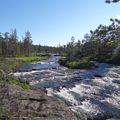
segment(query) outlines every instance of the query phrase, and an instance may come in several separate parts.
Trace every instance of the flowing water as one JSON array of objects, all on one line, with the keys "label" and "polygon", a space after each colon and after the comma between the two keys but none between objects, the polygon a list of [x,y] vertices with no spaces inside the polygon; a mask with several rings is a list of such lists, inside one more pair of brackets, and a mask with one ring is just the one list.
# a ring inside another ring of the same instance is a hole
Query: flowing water
[{"label": "flowing water", "polygon": [[99,64],[97,62],[98,66],[98,67],[91,70],[70,69],[59,65],[58,61],[60,57],[52,55],[49,60],[28,63],[23,65],[19,70],[20,71],[12,74],[17,77],[21,79],[21,80],[29,82],[32,86],[40,88],[47,90],[47,94],[49,95],[53,95],[63,100],[71,109],[72,110],[78,114],[82,111],[83,112],[84,112],[87,117],[87,118],[94,119],[99,120],[97,119],[104,120],[107,118],[111,118],[111,117],[120,119],[120,66],[115,66],[103,63]]}]

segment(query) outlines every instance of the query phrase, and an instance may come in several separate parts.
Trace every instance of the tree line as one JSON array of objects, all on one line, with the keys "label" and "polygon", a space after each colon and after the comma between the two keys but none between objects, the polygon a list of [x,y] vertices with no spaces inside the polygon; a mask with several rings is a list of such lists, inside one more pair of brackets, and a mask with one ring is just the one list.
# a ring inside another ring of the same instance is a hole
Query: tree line
[{"label": "tree line", "polygon": [[43,46],[39,44],[40,45],[34,45],[32,39],[31,33],[29,31],[25,32],[24,37],[23,35],[22,40],[19,40],[18,38],[16,29],[12,29],[14,30],[11,30],[11,32],[0,33],[0,56],[3,57],[10,57],[23,56],[27,56],[36,55],[38,53],[44,52],[42,53],[58,52],[58,48],[56,47]]},{"label": "tree line", "polygon": [[112,61],[113,62],[120,63],[120,21],[117,19],[110,19],[111,23],[111,24],[107,26],[105,25],[99,25],[93,32],[92,29],[89,33],[85,34],[84,39],[76,41],[74,36],[71,37],[71,41],[69,42],[65,45],[57,47],[43,46],[39,44],[40,45],[33,45],[31,33],[29,31],[25,32],[25,34],[22,38],[22,40],[19,40],[18,38],[16,29],[15,29],[10,32],[0,33],[0,56],[5,57],[27,56],[36,55],[39,53],[54,53],[56,52],[61,54],[62,55],[66,55],[69,60],[76,60],[81,59],[86,57],[90,59],[91,60],[96,60],[102,62],[108,62]]},{"label": "tree line", "polygon": [[32,42],[31,35],[29,31],[25,32],[25,34],[23,38],[19,42],[16,29],[12,30],[11,31],[11,32],[0,33],[0,56],[7,57],[13,57],[23,55],[29,56],[32,50]]},{"label": "tree line", "polygon": [[90,33],[85,34],[84,39],[80,40],[79,39],[76,43],[75,41],[75,37],[73,36],[72,35],[71,40],[67,45],[61,46],[63,54],[64,53],[66,53],[66,55],[69,59],[70,60],[74,60],[83,58],[87,57],[91,59],[89,60],[96,60],[102,62],[111,62],[109,61],[120,63],[120,29],[120,21],[116,19],[110,19],[111,23],[111,24],[107,26],[105,25],[99,25],[93,32],[91,29]]}]

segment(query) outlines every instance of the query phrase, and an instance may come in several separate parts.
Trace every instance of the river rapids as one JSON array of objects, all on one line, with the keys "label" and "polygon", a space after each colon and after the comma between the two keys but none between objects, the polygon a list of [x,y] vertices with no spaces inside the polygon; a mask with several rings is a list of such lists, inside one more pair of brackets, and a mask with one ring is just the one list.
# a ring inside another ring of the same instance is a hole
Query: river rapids
[{"label": "river rapids", "polygon": [[60,57],[52,55],[49,60],[35,62],[27,63],[20,67],[19,71],[12,74],[16,77],[17,77],[23,81],[27,81],[30,85],[46,90],[48,95],[53,96],[55,96],[61,99],[68,105],[70,109],[79,114],[82,112],[84,117],[81,119],[98,120],[105,120],[109,118],[116,118],[120,119],[120,66],[116,66],[103,63],[96,63],[98,67],[90,70],[72,69],[70,69],[59,65],[58,61]]}]

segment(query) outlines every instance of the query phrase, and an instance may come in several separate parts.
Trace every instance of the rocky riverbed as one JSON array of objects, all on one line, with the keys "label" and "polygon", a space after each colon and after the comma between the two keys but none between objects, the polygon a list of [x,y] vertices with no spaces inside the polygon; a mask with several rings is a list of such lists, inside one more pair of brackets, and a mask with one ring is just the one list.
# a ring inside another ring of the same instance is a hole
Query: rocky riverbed
[{"label": "rocky riverbed", "polygon": [[65,102],[69,107],[74,112],[81,117],[81,119],[101,120],[105,120],[110,118],[119,119],[120,119],[120,66],[115,66],[103,63],[100,64],[96,63],[98,67],[91,70],[70,69],[69,69],[58,64],[59,57],[52,56],[49,60],[40,62],[34,62],[24,65],[20,68],[19,72],[13,73],[14,76],[18,77],[21,81],[25,81],[29,82],[32,86],[40,88],[46,91],[49,96],[55,96],[59,98]]}]

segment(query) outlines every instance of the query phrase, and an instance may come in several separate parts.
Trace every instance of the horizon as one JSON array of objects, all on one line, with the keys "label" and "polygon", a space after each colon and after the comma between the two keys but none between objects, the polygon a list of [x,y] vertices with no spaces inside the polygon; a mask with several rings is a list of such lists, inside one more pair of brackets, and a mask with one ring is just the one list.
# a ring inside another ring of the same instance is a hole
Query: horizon
[{"label": "horizon", "polygon": [[120,3],[114,4],[107,4],[106,5],[105,0],[92,1],[86,0],[87,1],[71,0],[42,0],[38,0],[34,1],[30,0],[26,0],[17,1],[13,0],[9,1],[5,0],[1,0],[0,9],[1,16],[0,25],[1,26],[0,31],[1,32],[3,33],[11,30],[11,28],[16,28],[18,34],[18,38],[21,39],[21,36],[24,36],[24,33],[28,30],[29,30],[32,36],[33,44],[37,44],[50,46],[54,46],[63,45],[70,41],[71,37],[74,36],[76,41],[79,39],[81,40],[83,39],[85,34],[90,32],[88,31],[93,30],[94,30],[101,24],[105,25],[109,25],[110,23],[110,18],[116,18],[120,19],[120,9],[119,7]]}]

